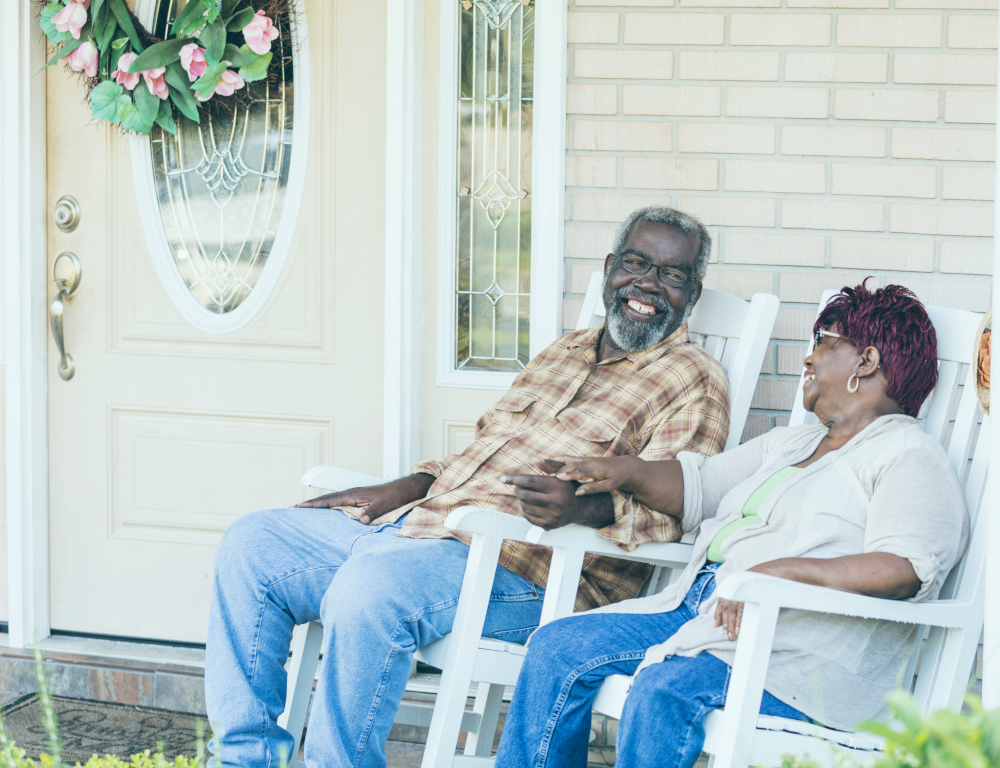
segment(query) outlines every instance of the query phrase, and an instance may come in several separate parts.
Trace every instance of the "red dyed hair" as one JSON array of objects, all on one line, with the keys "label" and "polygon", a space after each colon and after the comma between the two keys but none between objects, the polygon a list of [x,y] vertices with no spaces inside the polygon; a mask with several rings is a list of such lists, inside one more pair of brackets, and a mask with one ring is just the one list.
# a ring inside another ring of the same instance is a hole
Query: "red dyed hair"
[{"label": "red dyed hair", "polygon": [[900,285],[889,285],[871,292],[866,286],[867,279],[855,288],[846,287],[826,305],[814,325],[814,331],[838,323],[841,327],[841,335],[861,350],[872,346],[879,351],[883,370],[888,383],[886,394],[897,402],[906,414],[915,417],[924,401],[932,391],[937,381],[936,333],[924,306],[911,291]]}]

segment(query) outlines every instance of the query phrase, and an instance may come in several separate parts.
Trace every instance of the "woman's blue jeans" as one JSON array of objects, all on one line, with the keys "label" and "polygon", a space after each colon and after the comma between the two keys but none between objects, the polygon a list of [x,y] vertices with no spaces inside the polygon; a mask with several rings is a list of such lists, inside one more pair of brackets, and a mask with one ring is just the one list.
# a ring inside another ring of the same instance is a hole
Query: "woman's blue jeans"
[{"label": "woman's blue jeans", "polygon": [[[278,766],[282,752],[289,758],[293,738],[275,723],[284,708],[287,680],[285,669],[293,626],[319,619],[324,624],[323,657],[305,743],[307,766],[381,768],[386,765],[384,746],[410,674],[414,650],[451,632],[470,548],[455,539],[408,539],[396,535],[406,517],[390,525],[366,526],[337,510],[297,509],[262,510],[242,517],[228,529],[217,553],[206,659],[206,698],[209,721],[217,737],[211,741],[213,764],[254,768]],[[497,568],[483,634],[522,644],[538,624],[544,591],[502,567]]]},{"label": "woman's blue jeans", "polygon": [[[633,675],[650,646],[662,643],[697,614],[698,608],[715,590],[714,565],[704,568],[679,609],[663,614],[599,614],[567,618],[546,625],[533,635],[504,726],[495,768],[583,768],[587,762],[592,703],[605,677],[616,674]],[[616,764],[633,768],[689,768],[697,761],[705,741],[704,719],[709,710],[724,707],[731,667],[705,652],[695,657],[676,656],[646,668],[636,678],[626,700],[616,739]],[[761,713],[804,720],[804,714],[764,692]]]}]

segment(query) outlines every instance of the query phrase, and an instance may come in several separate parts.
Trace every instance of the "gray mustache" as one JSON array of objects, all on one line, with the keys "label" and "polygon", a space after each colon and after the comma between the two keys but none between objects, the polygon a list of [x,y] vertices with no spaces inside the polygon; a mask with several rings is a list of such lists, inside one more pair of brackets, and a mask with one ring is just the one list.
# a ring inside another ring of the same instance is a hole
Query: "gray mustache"
[{"label": "gray mustache", "polygon": [[655,295],[644,292],[632,286],[624,286],[615,290],[612,297],[619,302],[623,299],[628,298],[634,298],[646,304],[652,305],[658,310],[664,312],[669,312],[671,308],[663,299]]}]

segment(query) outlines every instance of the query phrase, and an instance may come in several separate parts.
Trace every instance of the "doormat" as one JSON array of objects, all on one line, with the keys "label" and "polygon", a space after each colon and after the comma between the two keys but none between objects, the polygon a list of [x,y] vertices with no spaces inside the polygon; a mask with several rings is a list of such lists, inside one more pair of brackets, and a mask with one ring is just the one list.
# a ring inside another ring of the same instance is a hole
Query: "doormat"
[{"label": "doormat", "polygon": [[[114,754],[125,760],[131,755],[148,749],[155,752],[161,741],[164,753],[171,758],[178,754],[194,757],[197,737],[196,724],[200,719],[204,724],[207,739],[209,730],[205,717],[151,708],[57,697],[52,697],[63,745],[63,761],[71,765],[85,762],[94,754]],[[27,753],[27,757],[37,759],[40,753],[50,751],[46,734],[41,724],[42,710],[36,694],[28,694],[0,710],[8,737]]]}]

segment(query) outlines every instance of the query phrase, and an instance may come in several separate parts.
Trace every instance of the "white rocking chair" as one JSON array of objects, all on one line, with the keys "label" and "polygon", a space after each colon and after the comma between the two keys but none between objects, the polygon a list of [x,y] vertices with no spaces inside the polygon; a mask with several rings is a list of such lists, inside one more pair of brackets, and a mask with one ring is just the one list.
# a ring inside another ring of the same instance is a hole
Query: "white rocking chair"
[{"label": "white rocking chair", "polygon": [[[523,646],[481,637],[493,581],[503,539],[527,540],[534,528],[527,520],[492,510],[466,507],[449,514],[445,527],[474,535],[452,633],[416,652],[416,658],[443,671],[435,704],[403,703],[394,722],[429,727],[422,768],[492,765],[491,752],[505,686],[514,686],[525,654]],[[757,293],[749,303],[718,291],[705,289],[688,322],[691,333],[722,365],[730,381],[731,415],[727,449],[739,444],[779,304],[777,296]],[[572,613],[585,551],[598,551],[624,559],[657,561],[644,593],[649,594],[666,585],[671,568],[681,568],[690,560],[691,543],[644,544],[630,554],[599,538],[593,530],[572,525],[564,530],[581,548],[555,550],[550,568],[548,588],[558,583],[562,588],[545,593],[541,623]],[[296,759],[305,722],[322,643],[322,626],[318,621],[296,627],[293,637],[285,710],[277,722],[292,734]],[[302,477],[303,485],[329,491],[380,484],[383,479],[331,466],[317,466]],[[600,325],[605,314],[601,295],[602,272],[591,277],[577,330]],[[472,682],[479,683],[472,713],[464,710]],[[460,731],[468,732],[463,756],[454,754]],[[300,768],[292,760],[289,768]]]}]

